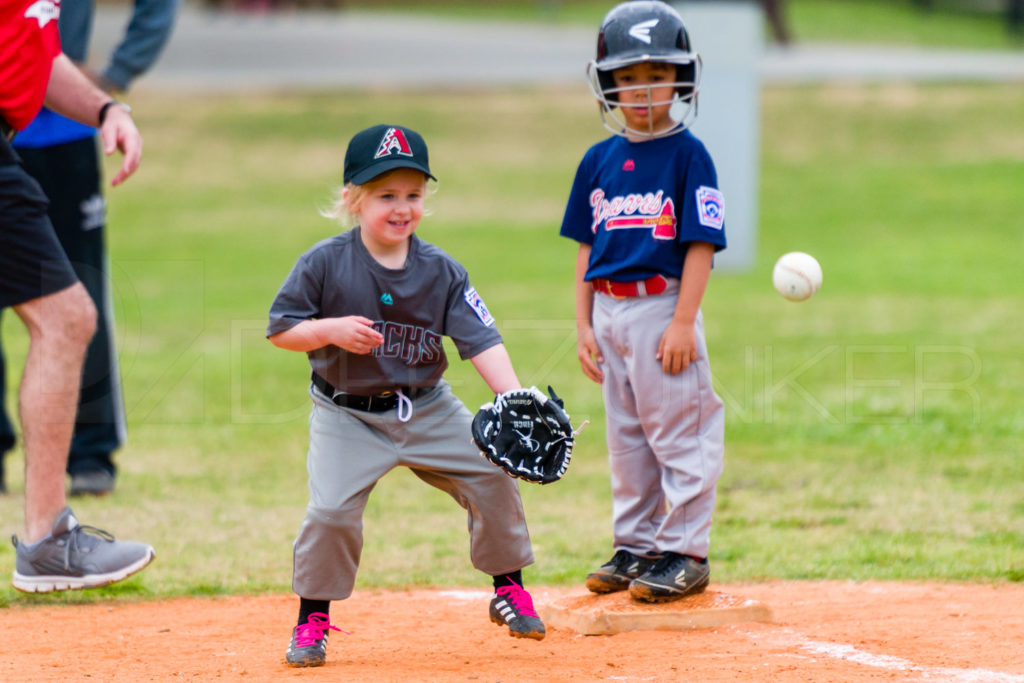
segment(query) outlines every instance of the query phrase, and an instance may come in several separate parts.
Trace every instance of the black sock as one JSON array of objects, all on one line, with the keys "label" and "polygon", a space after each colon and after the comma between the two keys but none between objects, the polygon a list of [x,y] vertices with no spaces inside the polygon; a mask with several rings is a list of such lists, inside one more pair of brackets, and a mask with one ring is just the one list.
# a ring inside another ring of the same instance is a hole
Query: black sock
[{"label": "black sock", "polygon": [[329,615],[330,604],[330,600],[313,600],[300,597],[300,603],[298,621],[298,625],[308,623],[310,614],[319,612]]},{"label": "black sock", "polygon": [[495,589],[511,585],[514,583],[522,587],[523,585],[522,574],[522,570],[518,570],[511,573],[499,575],[493,577],[493,584]]}]

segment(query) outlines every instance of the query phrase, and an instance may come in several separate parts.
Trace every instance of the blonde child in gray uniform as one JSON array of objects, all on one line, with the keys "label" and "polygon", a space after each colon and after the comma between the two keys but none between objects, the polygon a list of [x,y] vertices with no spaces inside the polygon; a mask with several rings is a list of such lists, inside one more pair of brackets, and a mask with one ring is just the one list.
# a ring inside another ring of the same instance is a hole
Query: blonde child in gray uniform
[{"label": "blonde child in gray uniform", "polygon": [[329,622],[330,601],[346,599],[352,592],[362,546],[362,514],[375,483],[395,466],[407,466],[423,481],[451,495],[467,511],[472,565],[492,577],[495,590],[489,610],[491,620],[508,628],[511,636],[541,640],[546,632],[523,585],[521,570],[534,559],[517,483],[482,458],[470,439],[471,414],[442,377],[447,364],[441,337],[450,336],[462,359],[469,359],[491,390],[498,394],[521,386],[494,321],[463,268],[454,258],[414,234],[422,216],[429,169],[427,146],[418,133],[398,125],[376,125],[352,137],[344,161],[344,186],[328,217],[356,220],[356,227],[320,242],[302,255],[283,284],[270,309],[267,337],[278,347],[307,353],[312,368],[310,438],[307,462],[310,494],[306,515],[294,544],[293,590],[300,596],[299,615],[286,655],[288,665],[300,667],[324,665],[328,632],[339,629]]}]

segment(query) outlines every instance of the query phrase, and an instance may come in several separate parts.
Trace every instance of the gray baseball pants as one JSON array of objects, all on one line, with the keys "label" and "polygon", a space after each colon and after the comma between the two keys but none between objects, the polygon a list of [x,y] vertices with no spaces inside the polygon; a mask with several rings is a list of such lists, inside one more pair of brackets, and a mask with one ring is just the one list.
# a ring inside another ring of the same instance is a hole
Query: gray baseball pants
[{"label": "gray baseball pants", "polygon": [[722,472],[724,448],[724,409],[721,399],[714,393],[701,313],[694,324],[699,358],[676,376],[666,373],[656,355],[660,339],[675,311],[679,288],[678,280],[670,280],[670,287],[661,295],[618,299],[602,293],[595,294],[592,323],[603,358],[603,387],[613,499],[614,548],[649,557],[671,551],[702,558],[708,555],[716,483]]},{"label": "gray baseball pants", "polygon": [[409,467],[421,480],[449,494],[467,511],[471,562],[479,570],[491,576],[514,572],[532,563],[534,559],[517,482],[482,458],[470,439],[471,414],[443,380],[436,388],[414,400],[411,420],[402,423],[394,410],[374,413],[339,407],[311,386],[310,444],[307,459],[310,494],[306,515],[293,548],[293,589],[300,597],[318,600],[342,600],[352,593],[362,547],[362,516],[370,494],[378,480],[397,466]]}]

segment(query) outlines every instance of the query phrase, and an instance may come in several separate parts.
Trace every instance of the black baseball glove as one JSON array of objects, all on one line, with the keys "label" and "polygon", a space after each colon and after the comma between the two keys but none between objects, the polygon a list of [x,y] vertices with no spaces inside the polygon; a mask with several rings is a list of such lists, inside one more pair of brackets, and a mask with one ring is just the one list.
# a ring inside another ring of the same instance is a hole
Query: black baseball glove
[{"label": "black baseball glove", "polygon": [[494,401],[481,406],[474,417],[471,428],[473,441],[481,451],[481,455],[512,477],[534,483],[545,484],[557,481],[564,476],[570,463],[575,434],[568,415],[563,407],[563,402],[549,385],[550,398],[534,387],[509,391],[496,396]]}]

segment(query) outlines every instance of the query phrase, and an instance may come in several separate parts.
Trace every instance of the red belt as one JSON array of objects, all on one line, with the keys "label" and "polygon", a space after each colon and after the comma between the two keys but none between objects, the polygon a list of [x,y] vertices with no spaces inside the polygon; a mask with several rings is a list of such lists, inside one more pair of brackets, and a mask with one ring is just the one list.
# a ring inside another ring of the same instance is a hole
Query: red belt
[{"label": "red belt", "polygon": [[655,295],[660,294],[666,290],[668,285],[667,279],[661,275],[657,275],[642,281],[628,282],[616,282],[601,278],[596,278],[591,281],[594,290],[617,298],[622,298]]}]

